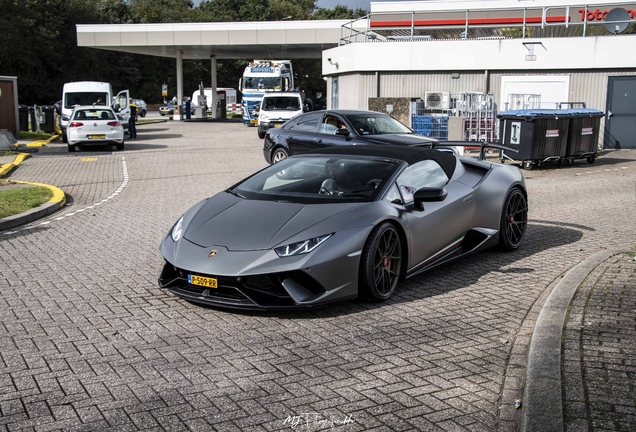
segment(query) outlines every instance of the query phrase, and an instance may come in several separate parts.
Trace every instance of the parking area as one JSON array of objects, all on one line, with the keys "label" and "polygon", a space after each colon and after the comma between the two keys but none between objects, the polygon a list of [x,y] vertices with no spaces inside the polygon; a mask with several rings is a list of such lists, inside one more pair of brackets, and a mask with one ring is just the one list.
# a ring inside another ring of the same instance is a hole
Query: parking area
[{"label": "parking area", "polygon": [[330,430],[517,430],[521,414],[512,404],[522,388],[525,352],[534,320],[549,291],[569,269],[600,250],[631,249],[635,236],[636,153],[621,151],[601,155],[593,165],[582,161],[568,167],[547,166],[524,172],[529,192],[530,218],[525,244],[515,253],[487,251],[402,282],[393,297],[385,303],[373,304],[358,300],[315,310],[282,313],[238,312],[213,309],[185,302],[156,286],[163,262],[158,247],[163,237],[185,209],[265,166],[257,131],[235,122],[171,122],[138,126],[138,139],[127,144],[124,152],[96,148],[71,154],[61,142],[43,147],[10,175],[12,179],[53,184],[68,193],[67,207],[28,228],[0,236],[0,428],[4,430]]}]

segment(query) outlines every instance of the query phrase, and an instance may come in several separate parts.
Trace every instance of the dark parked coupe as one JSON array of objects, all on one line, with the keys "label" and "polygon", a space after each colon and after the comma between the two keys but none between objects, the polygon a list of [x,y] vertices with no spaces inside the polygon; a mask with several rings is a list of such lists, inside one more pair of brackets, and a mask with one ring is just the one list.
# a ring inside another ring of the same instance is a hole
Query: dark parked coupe
[{"label": "dark parked coupe", "polygon": [[273,128],[268,130],[264,139],[264,146],[263,150],[265,159],[268,163],[275,163],[292,155],[299,154],[310,150],[333,146],[371,144],[385,145],[390,144],[409,146],[424,145],[429,145],[437,140],[419,135],[409,128],[390,116],[379,112],[351,110],[328,110],[311,112],[300,115],[290,120],[279,128]]},{"label": "dark parked coupe", "polygon": [[387,300],[393,293],[400,280],[492,245],[497,245],[504,250],[516,250],[522,243],[527,225],[527,195],[523,176],[518,167],[456,156],[453,152],[415,147],[365,145],[332,147],[285,159],[258,172],[226,190],[193,206],[176,222],[159,247],[166,262],[159,278],[160,286],[189,301],[224,307],[246,309],[284,309],[319,306],[360,296],[376,301]]}]

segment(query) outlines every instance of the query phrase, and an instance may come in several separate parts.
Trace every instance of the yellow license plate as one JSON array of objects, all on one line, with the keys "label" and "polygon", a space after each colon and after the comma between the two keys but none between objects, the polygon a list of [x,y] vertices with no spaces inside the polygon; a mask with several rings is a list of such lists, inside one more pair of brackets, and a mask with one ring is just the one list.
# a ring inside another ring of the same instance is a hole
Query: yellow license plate
[{"label": "yellow license plate", "polygon": [[105,139],[105,135],[89,135],[88,138],[91,139]]},{"label": "yellow license plate", "polygon": [[281,126],[283,124],[275,124],[275,128],[277,128]]},{"label": "yellow license plate", "polygon": [[250,124],[257,124],[258,122],[258,120],[250,120]]},{"label": "yellow license plate", "polygon": [[216,278],[207,277],[192,275],[188,275],[188,282],[193,285],[211,288],[218,288],[217,282]]}]

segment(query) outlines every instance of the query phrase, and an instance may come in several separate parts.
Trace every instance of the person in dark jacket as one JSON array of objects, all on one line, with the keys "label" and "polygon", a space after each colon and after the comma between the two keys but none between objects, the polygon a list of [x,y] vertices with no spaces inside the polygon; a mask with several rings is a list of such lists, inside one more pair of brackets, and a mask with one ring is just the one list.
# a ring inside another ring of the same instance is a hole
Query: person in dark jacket
[{"label": "person in dark jacket", "polygon": [[137,135],[136,126],[136,122],[138,119],[138,112],[137,107],[134,103],[132,98],[130,98],[130,108],[131,112],[129,122],[129,129],[130,139],[136,139]]}]

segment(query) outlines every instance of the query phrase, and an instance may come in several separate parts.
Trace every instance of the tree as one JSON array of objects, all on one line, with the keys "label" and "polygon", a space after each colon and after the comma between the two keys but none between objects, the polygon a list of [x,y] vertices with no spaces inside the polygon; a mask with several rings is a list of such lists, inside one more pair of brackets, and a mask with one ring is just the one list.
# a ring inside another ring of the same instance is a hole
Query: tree
[{"label": "tree", "polygon": [[133,16],[134,22],[141,23],[168,23],[191,22],[195,14],[193,12],[193,2],[190,0],[130,0],[130,9]]},{"label": "tree", "polygon": [[302,20],[306,20],[311,19],[312,12],[315,8],[316,0],[298,0],[294,1],[286,0],[203,0],[200,4],[195,14],[196,22],[229,22],[252,21],[277,21],[285,19]]},{"label": "tree", "polygon": [[357,8],[354,10],[347,7],[339,4],[333,9],[317,8],[313,15],[313,19],[320,20],[347,19],[355,19],[363,17],[367,15],[369,11],[359,8]]},{"label": "tree", "polygon": [[[0,75],[17,76],[19,102],[27,105],[51,104],[60,99],[64,82],[86,80],[110,82],[114,90],[129,89],[134,97],[140,97],[151,103],[161,102],[161,84],[166,83],[170,89],[176,88],[176,59],[77,47],[77,24],[118,24],[183,22],[264,21],[324,19],[347,19],[363,16],[366,12],[360,9],[352,10],[339,4],[334,10],[316,8],[316,0],[204,0],[195,8],[191,0],[0,0],[0,26],[3,30],[3,41],[0,45]],[[296,59],[294,65],[298,85],[314,98],[316,91],[324,91],[320,61],[313,59]],[[196,89],[200,82],[209,83],[211,61],[207,60],[187,60],[183,62],[184,89],[187,93]],[[235,87],[249,59],[222,59],[217,62],[218,86],[223,87]]]}]

